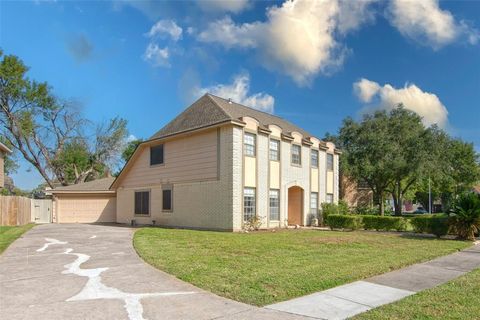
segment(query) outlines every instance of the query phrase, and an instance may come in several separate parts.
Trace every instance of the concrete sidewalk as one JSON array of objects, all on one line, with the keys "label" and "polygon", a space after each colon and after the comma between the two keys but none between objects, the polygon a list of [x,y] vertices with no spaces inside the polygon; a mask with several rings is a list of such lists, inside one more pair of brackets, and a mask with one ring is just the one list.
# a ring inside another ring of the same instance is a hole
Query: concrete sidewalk
[{"label": "concrete sidewalk", "polygon": [[345,319],[379,306],[396,301],[420,291],[437,286],[480,267],[480,242],[475,245],[462,251],[446,256],[367,279],[363,281],[359,281],[302,297],[264,307],[265,308],[318,319]]}]

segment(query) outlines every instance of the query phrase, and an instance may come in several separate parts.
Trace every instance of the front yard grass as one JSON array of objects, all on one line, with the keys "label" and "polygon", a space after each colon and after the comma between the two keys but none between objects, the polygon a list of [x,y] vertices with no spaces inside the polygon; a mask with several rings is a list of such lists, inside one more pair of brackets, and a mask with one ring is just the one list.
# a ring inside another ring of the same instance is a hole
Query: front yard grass
[{"label": "front yard grass", "polygon": [[148,263],[185,281],[224,297],[254,305],[261,306],[301,296],[400,268],[415,263],[424,261],[468,247],[472,243],[449,240],[440,240],[422,237],[414,238],[405,237],[394,233],[358,232],[344,232],[309,230],[285,230],[274,232],[232,233],[154,228],[138,229],[134,236],[134,246],[141,257]]},{"label": "front yard grass", "polygon": [[477,269],[463,276],[438,287],[423,291],[419,293],[394,303],[380,307],[354,317],[355,320],[377,320],[384,319],[397,320],[420,319],[424,320],[445,319],[449,319],[468,320],[480,318],[480,269]]},{"label": "front yard grass", "polygon": [[35,225],[33,224],[26,224],[28,225],[16,226],[0,226],[0,254],[13,242],[18,238],[24,233],[29,230]]}]

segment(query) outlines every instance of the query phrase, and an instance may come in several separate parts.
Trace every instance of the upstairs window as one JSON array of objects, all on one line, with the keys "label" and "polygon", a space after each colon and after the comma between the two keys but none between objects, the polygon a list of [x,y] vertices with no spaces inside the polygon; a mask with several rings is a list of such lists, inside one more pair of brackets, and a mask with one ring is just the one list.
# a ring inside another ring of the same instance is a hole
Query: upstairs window
[{"label": "upstairs window", "polygon": [[269,155],[269,159],[275,161],[279,161],[280,157],[279,151],[280,149],[280,142],[281,141],[272,139],[271,141],[270,139]]},{"label": "upstairs window", "polygon": [[328,152],[327,157],[327,170],[329,171],[333,171],[334,169],[334,158],[333,154],[329,154]]},{"label": "upstairs window", "polygon": [[163,164],[164,162],[164,146],[163,144],[161,145],[150,147],[150,165],[154,165]]},{"label": "upstairs window", "polygon": [[134,214],[137,215],[149,215],[150,211],[149,212],[150,196],[150,192],[148,191],[136,191],[134,197]]},{"label": "upstairs window", "polygon": [[291,149],[291,163],[295,165],[301,165],[301,146],[292,144]]},{"label": "upstairs window", "polygon": [[332,203],[334,202],[334,198],[333,200],[334,197],[333,194],[329,193],[327,193],[326,196],[326,202],[328,203]]},{"label": "upstairs window", "polygon": [[256,143],[256,138],[255,134],[249,133],[245,133],[244,136],[244,153],[246,156],[250,156],[255,157]]},{"label": "upstairs window", "polygon": [[311,166],[317,168],[318,168],[319,161],[318,158],[319,155],[318,150],[311,149]]}]

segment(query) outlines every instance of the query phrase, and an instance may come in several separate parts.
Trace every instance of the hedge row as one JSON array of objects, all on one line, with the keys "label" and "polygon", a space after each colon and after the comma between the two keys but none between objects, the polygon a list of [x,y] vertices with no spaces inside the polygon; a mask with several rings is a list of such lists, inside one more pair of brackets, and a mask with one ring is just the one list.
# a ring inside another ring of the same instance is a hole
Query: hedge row
[{"label": "hedge row", "polygon": [[[388,231],[390,230],[403,231],[407,230],[407,219],[400,217],[383,216],[363,215],[347,215],[331,214],[326,217],[326,224],[332,229],[349,229],[354,230],[362,228],[367,230]],[[449,229],[448,216],[428,215],[413,217],[410,221],[413,227],[415,232],[422,233],[428,233],[436,235],[438,237],[448,234]]]},{"label": "hedge row", "polygon": [[420,233],[427,233],[436,235],[438,237],[448,234],[449,228],[449,220],[448,216],[442,215],[424,215],[415,217],[410,220],[415,232]]}]

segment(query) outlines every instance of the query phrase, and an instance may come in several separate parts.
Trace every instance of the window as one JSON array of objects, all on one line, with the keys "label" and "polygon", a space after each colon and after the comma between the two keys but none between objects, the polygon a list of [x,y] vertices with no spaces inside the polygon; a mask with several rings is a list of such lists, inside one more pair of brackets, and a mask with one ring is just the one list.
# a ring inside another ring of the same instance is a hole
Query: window
[{"label": "window", "polygon": [[333,194],[327,194],[326,197],[326,202],[329,203],[333,203]]},{"label": "window", "polygon": [[172,211],[172,189],[165,189],[163,190],[162,191],[162,211]]},{"label": "window", "polygon": [[297,165],[301,165],[301,146],[292,144],[291,149],[291,163]]},{"label": "window", "polygon": [[316,192],[312,192],[310,198],[310,213],[316,216],[318,213],[318,193]]},{"label": "window", "polygon": [[256,147],[255,146],[256,138],[255,134],[249,133],[245,133],[244,136],[244,153],[246,156],[250,156],[254,157],[255,155],[255,151]]},{"label": "window", "polygon": [[134,197],[134,214],[137,215],[149,215],[149,204],[150,192],[148,191],[136,191]]},{"label": "window", "polygon": [[256,192],[254,188],[245,188],[244,191],[244,221],[247,221],[252,218],[256,215]]},{"label": "window", "polygon": [[150,148],[150,165],[164,164],[164,148],[163,144],[161,145],[155,146]]},{"label": "window", "polygon": [[270,216],[270,220],[278,221],[280,219],[279,214],[279,190],[275,189],[271,189],[269,192],[269,200]]},{"label": "window", "polygon": [[333,154],[329,154],[328,152],[327,157],[327,170],[329,171],[333,171],[334,169],[334,159]]},{"label": "window", "polygon": [[312,149],[311,152],[311,166],[317,168],[318,168],[318,162],[319,164],[318,157],[319,155],[318,150],[316,150]]},{"label": "window", "polygon": [[279,148],[280,150],[280,142],[281,141],[272,139],[271,141],[270,139],[269,155],[269,159],[275,161],[279,161],[280,157]]}]

